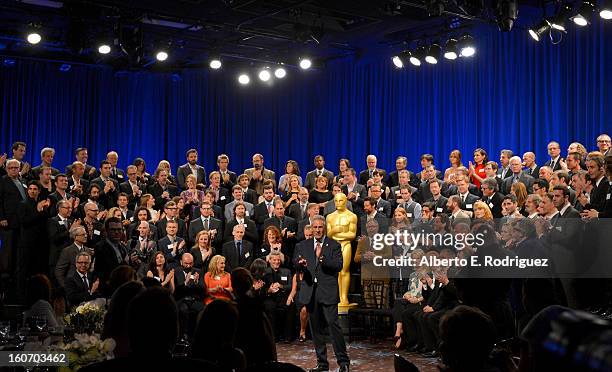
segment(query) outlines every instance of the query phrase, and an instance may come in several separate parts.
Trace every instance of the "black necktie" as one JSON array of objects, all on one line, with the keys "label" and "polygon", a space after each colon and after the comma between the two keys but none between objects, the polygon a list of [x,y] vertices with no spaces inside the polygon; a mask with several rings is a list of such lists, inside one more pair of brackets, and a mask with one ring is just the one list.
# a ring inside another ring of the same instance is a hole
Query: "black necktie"
[{"label": "black necktie", "polygon": [[208,218],[205,218],[204,221],[204,230],[209,230],[209,222]]},{"label": "black necktie", "polygon": [[242,256],[242,243],[243,242],[239,241],[236,243],[239,253],[239,255]]},{"label": "black necktie", "polygon": [[83,283],[88,290],[89,290],[89,286],[88,281],[86,275],[83,275],[82,277]]},{"label": "black necktie", "polygon": [[555,160],[553,159],[551,159],[551,166],[550,164],[551,169],[555,170],[554,169],[555,165]]}]

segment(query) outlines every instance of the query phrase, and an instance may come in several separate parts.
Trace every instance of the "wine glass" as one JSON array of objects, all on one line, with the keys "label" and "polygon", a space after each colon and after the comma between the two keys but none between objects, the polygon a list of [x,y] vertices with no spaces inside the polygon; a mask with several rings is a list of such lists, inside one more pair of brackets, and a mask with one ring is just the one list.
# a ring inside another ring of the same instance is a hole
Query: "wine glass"
[{"label": "wine glass", "polygon": [[42,332],[44,328],[45,328],[47,324],[47,320],[46,317],[35,317],[35,325],[39,332]]}]

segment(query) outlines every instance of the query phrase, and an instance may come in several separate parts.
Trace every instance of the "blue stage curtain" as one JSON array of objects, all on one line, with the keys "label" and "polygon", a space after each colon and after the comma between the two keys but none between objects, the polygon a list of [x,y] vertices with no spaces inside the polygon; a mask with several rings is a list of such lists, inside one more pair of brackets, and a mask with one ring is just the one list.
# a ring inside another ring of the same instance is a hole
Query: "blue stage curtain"
[{"label": "blue stage curtain", "polygon": [[396,155],[407,155],[411,169],[417,169],[421,153],[432,153],[439,168],[448,167],[448,153],[455,148],[462,150],[465,165],[476,147],[484,147],[495,161],[501,149],[508,148],[518,153],[535,150],[540,164],[546,161],[546,145],[549,140],[559,140],[564,153],[570,141],[579,141],[594,150],[597,134],[611,131],[612,81],[612,26],[597,19],[589,28],[575,30],[572,26],[561,44],[553,45],[547,40],[536,44],[524,31],[516,30],[505,35],[488,25],[476,30],[477,54],[471,59],[397,70],[390,62],[391,51],[385,50],[360,59],[346,58],[329,63],[322,69],[303,72],[290,70],[287,78],[268,87],[257,84],[255,74],[249,87],[238,86],[234,71],[185,71],[178,75],[144,72],[115,72],[104,66],[73,66],[69,72],[60,72],[56,63],[20,60],[13,66],[0,66],[0,144],[2,151],[10,154],[10,144],[19,139],[29,145],[27,158],[34,166],[40,162],[38,151],[46,145],[57,148],[55,164],[61,168],[73,160],[73,149],[82,145],[90,148],[90,163],[97,165],[110,149],[118,151],[122,168],[136,157],[143,157],[152,172],[160,159],[169,159],[174,169],[184,162],[184,151],[191,147],[199,148],[201,160],[208,169],[214,168],[216,156],[223,152],[230,156],[230,168],[239,172],[250,165],[252,153],[262,152],[267,166],[282,174],[286,159],[296,159],[304,171],[312,168],[312,157],[319,152],[326,156],[328,168],[337,172],[337,158],[348,157],[358,171],[364,167],[367,153],[378,154],[380,166],[393,170]]}]

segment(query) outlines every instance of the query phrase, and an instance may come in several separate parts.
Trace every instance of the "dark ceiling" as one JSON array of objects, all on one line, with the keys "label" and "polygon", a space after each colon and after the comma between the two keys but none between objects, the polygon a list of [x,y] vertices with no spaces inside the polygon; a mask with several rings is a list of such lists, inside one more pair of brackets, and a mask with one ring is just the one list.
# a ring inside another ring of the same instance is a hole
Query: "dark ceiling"
[{"label": "dark ceiling", "polygon": [[[444,0],[444,10],[440,16],[429,17],[426,1],[344,0],[184,0],[163,1],[141,0],[52,1],[46,0],[23,0],[19,1],[0,1],[0,55],[92,64],[107,64],[119,69],[138,69],[161,68],[153,62],[155,50],[166,47],[171,57],[164,65],[166,69],[203,67],[210,56],[219,55],[228,63],[265,63],[284,62],[290,65],[295,64],[299,55],[309,54],[319,63],[350,54],[359,54],[387,50],[391,53],[416,40],[433,40],[464,32],[478,22],[495,24],[497,0]],[[28,24],[39,25],[44,40],[38,46],[30,46],[24,39]],[[96,52],[96,46],[104,37],[114,43],[113,52],[103,57]],[[519,1],[521,10],[526,7],[536,9],[552,1]]]}]

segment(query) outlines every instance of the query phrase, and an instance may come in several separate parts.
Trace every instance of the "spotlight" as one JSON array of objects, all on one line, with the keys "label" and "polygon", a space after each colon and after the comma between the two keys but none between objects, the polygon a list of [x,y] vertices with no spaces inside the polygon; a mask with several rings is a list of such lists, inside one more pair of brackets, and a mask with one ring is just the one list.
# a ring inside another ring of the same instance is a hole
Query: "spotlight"
[{"label": "spotlight", "polygon": [[444,4],[442,0],[426,0],[425,2],[426,10],[428,13],[430,17],[436,17],[441,16],[444,11]]},{"label": "spotlight", "polygon": [[31,44],[35,45],[39,43],[42,39],[41,35],[36,31],[31,31],[33,32],[29,32],[27,36],[27,41]]},{"label": "spotlight", "polygon": [[475,53],[476,51],[474,43],[473,37],[468,34],[466,34],[459,39],[458,44],[460,52],[460,56],[463,57],[472,57]]},{"label": "spotlight", "polygon": [[109,54],[111,51],[111,47],[107,44],[102,44],[98,46],[98,52],[101,54]]},{"label": "spotlight", "polygon": [[159,61],[163,62],[163,61],[167,60],[168,56],[168,53],[164,51],[159,51],[156,55],[156,59]]},{"label": "spotlight", "polygon": [[594,4],[588,1],[584,1],[578,9],[575,15],[571,18],[573,22],[577,25],[582,27],[587,26],[590,22],[595,9]]},{"label": "spotlight", "polygon": [[409,60],[412,65],[416,66],[420,66],[422,62],[420,61],[424,58],[425,52],[425,48],[424,46],[420,46],[414,51],[410,53],[410,57]]},{"label": "spotlight", "polygon": [[551,24],[551,28],[561,31],[566,31],[566,21],[571,13],[572,11],[572,7],[565,3],[553,18],[552,17]]},{"label": "spotlight", "polygon": [[604,0],[602,6],[601,6],[599,14],[602,19],[608,20],[612,19],[612,0]]},{"label": "spotlight", "polygon": [[222,67],[222,63],[220,59],[218,58],[212,58],[209,63],[209,67],[213,69],[218,69]]},{"label": "spotlight", "polygon": [[425,61],[431,64],[437,64],[441,54],[441,48],[439,44],[435,43],[434,43],[430,45],[428,52],[425,58]]},{"label": "spotlight", "polygon": [[403,68],[404,66],[403,62],[402,61],[399,56],[400,55],[396,55],[392,57],[392,61],[395,67],[398,68]]},{"label": "spotlight", "polygon": [[300,68],[304,69],[302,70],[306,70],[309,69],[312,65],[312,61],[308,58],[302,58],[299,63]]},{"label": "spotlight", "polygon": [[250,77],[246,74],[240,74],[238,78],[238,82],[243,85],[245,85],[249,84],[250,80]]},{"label": "spotlight", "polygon": [[283,79],[286,75],[286,70],[282,67],[278,67],[274,72],[275,77],[279,79]]},{"label": "spotlight", "polygon": [[454,60],[458,58],[458,52],[457,43],[458,43],[456,39],[451,38],[446,42],[445,49],[444,57],[450,60]]},{"label": "spotlight", "polygon": [[59,71],[63,72],[67,72],[70,71],[72,66],[69,64],[63,64],[59,67]]},{"label": "spotlight", "polygon": [[507,32],[511,31],[514,23],[517,18],[518,14],[518,8],[516,0],[499,0],[497,5],[497,23],[500,31]]},{"label": "spotlight", "polygon": [[541,36],[546,32],[550,30],[551,25],[548,21],[544,19],[539,24],[534,27],[530,28],[528,31],[531,37],[536,41],[540,41]]},{"label": "spotlight", "polygon": [[405,67],[409,63],[411,55],[409,51],[408,50],[404,50],[397,55],[393,57],[392,56],[392,61],[396,68],[401,68]]},{"label": "spotlight", "polygon": [[268,69],[264,69],[259,72],[258,76],[261,81],[266,82],[270,80],[271,76],[271,74],[269,70]]}]

